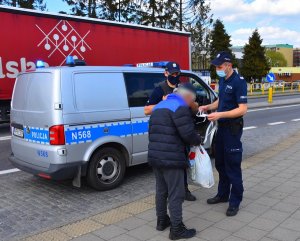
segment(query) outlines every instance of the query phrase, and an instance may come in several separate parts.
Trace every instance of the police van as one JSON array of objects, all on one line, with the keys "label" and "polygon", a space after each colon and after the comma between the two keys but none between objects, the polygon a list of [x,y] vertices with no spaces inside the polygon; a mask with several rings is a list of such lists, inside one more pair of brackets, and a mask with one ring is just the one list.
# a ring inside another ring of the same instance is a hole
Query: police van
[{"label": "police van", "polygon": [[[127,167],[147,162],[148,136],[148,122],[149,116],[144,115],[144,107],[153,89],[165,80],[163,68],[152,68],[156,66],[163,67],[163,63],[160,62],[138,67],[116,67],[74,66],[74,63],[69,66],[58,67],[38,68],[34,71],[20,73],[17,78],[13,93],[11,108],[12,154],[9,158],[13,165],[22,170],[44,178],[57,180],[68,179],[73,179],[73,185],[80,186],[81,177],[85,176],[90,186],[98,190],[106,190],[114,188],[120,184],[124,176]],[[197,88],[197,100],[200,105],[208,104],[216,100],[216,95],[212,89],[195,74],[189,71],[182,71],[180,78],[182,82],[190,82]],[[210,134],[203,145],[208,149],[212,145],[214,133],[214,127],[208,120],[195,120],[200,135]]]}]

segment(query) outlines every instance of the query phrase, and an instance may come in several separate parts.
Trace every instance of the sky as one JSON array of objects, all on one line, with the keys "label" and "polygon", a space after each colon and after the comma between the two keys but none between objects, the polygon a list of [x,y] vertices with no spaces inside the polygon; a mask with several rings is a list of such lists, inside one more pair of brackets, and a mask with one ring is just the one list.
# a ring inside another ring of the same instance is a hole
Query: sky
[{"label": "sky", "polygon": [[257,28],[263,40],[263,44],[290,44],[295,46],[293,47],[300,47],[300,0],[210,0],[212,12],[214,14],[214,18],[218,18],[222,20],[228,33],[231,37],[233,46],[239,45],[243,45],[247,42],[249,37],[256,28]]},{"label": "sky", "polygon": [[[293,47],[300,47],[300,0],[207,0],[211,6],[211,12],[214,16],[214,20],[218,18],[223,21],[227,32],[231,37],[231,44],[234,46],[244,45],[248,40],[253,31],[257,28],[263,40],[263,44],[290,44],[295,46]],[[61,0],[46,0],[48,10],[54,12],[61,10],[68,12],[70,8]]]}]

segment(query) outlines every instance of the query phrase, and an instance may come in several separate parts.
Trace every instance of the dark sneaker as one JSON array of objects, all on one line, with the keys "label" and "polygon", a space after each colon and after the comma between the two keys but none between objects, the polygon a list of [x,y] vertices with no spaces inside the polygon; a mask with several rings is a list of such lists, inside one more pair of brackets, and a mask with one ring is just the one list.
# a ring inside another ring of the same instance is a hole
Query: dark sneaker
[{"label": "dark sneaker", "polygon": [[194,237],[196,234],[196,230],[194,229],[187,229],[185,225],[182,222],[181,224],[177,226],[173,226],[171,225],[169,237],[171,240],[186,239]]},{"label": "dark sneaker", "polygon": [[185,195],[185,200],[190,201],[196,201],[196,197],[188,190],[186,190]]},{"label": "dark sneaker", "polygon": [[159,218],[157,219],[157,223],[156,230],[161,231],[163,231],[170,226],[170,219],[168,215],[167,215],[163,218]]},{"label": "dark sneaker", "polygon": [[230,216],[234,216],[237,215],[238,211],[239,211],[239,207],[230,207],[230,205],[226,212],[226,215],[230,217]]},{"label": "dark sneaker", "polygon": [[228,198],[222,198],[218,196],[215,196],[215,197],[208,199],[207,198],[207,203],[209,204],[213,204],[224,203],[228,202]]}]

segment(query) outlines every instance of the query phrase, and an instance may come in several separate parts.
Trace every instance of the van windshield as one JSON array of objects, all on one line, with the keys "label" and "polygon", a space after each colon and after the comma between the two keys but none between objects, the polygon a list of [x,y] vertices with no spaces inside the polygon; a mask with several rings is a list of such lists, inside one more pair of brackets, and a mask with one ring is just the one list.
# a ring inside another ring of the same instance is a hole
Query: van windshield
[{"label": "van windshield", "polygon": [[20,75],[17,79],[14,90],[12,105],[13,109],[19,110],[38,111],[45,111],[50,110],[53,106],[53,99],[54,97],[52,92],[53,88],[53,82],[52,73],[26,73]]}]

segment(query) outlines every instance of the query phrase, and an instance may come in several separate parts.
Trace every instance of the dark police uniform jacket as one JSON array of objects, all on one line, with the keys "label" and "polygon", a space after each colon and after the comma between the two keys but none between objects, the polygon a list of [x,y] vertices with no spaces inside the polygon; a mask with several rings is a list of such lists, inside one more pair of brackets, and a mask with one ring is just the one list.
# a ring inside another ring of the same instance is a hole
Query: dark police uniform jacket
[{"label": "dark police uniform jacket", "polygon": [[161,82],[153,91],[147,103],[146,102],[146,106],[152,105],[156,105],[157,104],[164,99],[163,98],[163,97],[172,93],[173,93],[174,88],[170,87],[167,82],[168,81],[163,81],[165,82]]},{"label": "dark police uniform jacket", "polygon": [[170,94],[165,100],[156,105],[150,118],[149,123],[149,141],[148,160],[150,165],[157,168],[188,168],[188,163],[186,148],[187,146],[200,145],[202,139],[197,134],[195,130],[191,111],[182,98],[182,97],[176,94]]},{"label": "dark police uniform jacket", "polygon": [[[244,78],[239,76],[236,72],[235,70],[232,75],[226,80],[224,79],[226,78],[220,78],[219,83],[219,99],[218,112],[221,112],[233,110],[233,109],[238,108],[239,104],[246,103],[247,103],[247,84]],[[230,121],[230,119],[220,119],[219,122]]]}]

